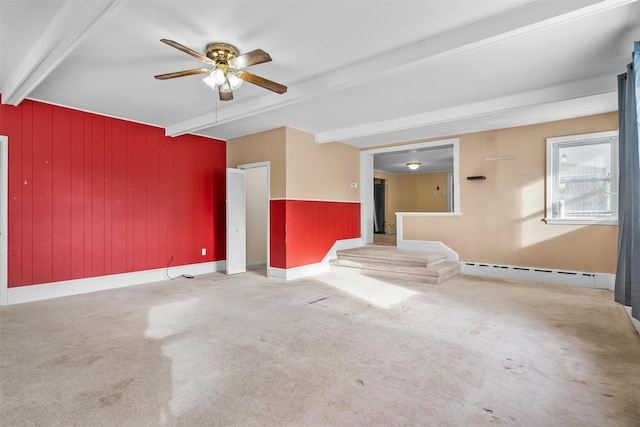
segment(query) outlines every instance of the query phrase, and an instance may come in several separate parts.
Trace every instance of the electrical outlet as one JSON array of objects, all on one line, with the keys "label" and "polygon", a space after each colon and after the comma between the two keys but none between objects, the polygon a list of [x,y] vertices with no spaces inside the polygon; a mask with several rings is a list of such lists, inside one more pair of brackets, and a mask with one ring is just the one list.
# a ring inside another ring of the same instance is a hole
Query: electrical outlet
[{"label": "electrical outlet", "polygon": [[358,185],[357,182],[351,182],[351,188],[353,189],[357,189]]},{"label": "electrical outlet", "polygon": [[201,250],[202,256],[204,256],[206,255],[206,248],[202,248],[202,252]]}]

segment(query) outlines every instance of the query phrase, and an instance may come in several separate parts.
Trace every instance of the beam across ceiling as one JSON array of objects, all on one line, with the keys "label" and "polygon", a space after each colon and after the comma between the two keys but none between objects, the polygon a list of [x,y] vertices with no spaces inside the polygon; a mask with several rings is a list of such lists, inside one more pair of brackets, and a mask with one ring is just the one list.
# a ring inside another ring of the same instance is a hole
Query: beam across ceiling
[{"label": "beam across ceiling", "polygon": [[24,55],[23,59],[10,74],[2,90],[2,104],[17,105],[24,99],[67,57],[80,42],[85,34],[105,16],[120,0],[84,1],[67,0],[62,6],[56,15],[49,23],[36,42]]},{"label": "beam across ceiling", "polygon": [[316,135],[316,143],[325,143],[339,141],[348,141],[353,139],[382,134],[393,131],[403,131],[413,128],[458,121],[478,118],[511,110],[546,105],[573,99],[582,99],[582,103],[589,103],[592,99],[596,102],[601,103],[601,95],[609,94],[611,99],[615,99],[617,91],[617,82],[608,75],[600,77],[517,94],[449,108],[365,125],[339,129],[329,132],[320,133]]}]

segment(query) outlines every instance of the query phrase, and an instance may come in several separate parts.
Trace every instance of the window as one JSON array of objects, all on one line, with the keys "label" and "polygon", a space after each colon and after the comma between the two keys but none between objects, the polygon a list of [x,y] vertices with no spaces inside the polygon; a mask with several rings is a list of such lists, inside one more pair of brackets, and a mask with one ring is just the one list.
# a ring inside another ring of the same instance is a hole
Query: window
[{"label": "window", "polygon": [[546,222],[550,224],[616,224],[618,211],[618,131],[609,131],[587,134],[551,138],[547,138],[547,167]]}]

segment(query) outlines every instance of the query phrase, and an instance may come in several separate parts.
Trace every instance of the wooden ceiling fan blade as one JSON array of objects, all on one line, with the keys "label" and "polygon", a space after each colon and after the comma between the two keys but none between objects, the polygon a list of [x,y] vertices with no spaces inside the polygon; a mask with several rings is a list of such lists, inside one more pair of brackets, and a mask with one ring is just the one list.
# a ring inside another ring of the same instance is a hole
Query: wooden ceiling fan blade
[{"label": "wooden ceiling fan blade", "polygon": [[219,99],[222,101],[228,101],[233,99],[233,92],[231,91],[220,91],[219,89]]},{"label": "wooden ceiling fan blade", "polygon": [[210,69],[202,68],[197,68],[199,69],[194,69],[182,71],[163,74],[154,76],[156,79],[163,80],[192,75],[198,74],[202,74],[211,71]]},{"label": "wooden ceiling fan blade", "polygon": [[255,50],[242,55],[237,56],[229,61],[229,65],[233,68],[245,68],[254,65],[271,61],[272,59],[269,54],[260,49]]},{"label": "wooden ceiling fan blade", "polygon": [[287,92],[287,87],[285,86],[267,79],[245,71],[240,71],[235,74],[243,80],[280,94]]},{"label": "wooden ceiling fan blade", "polygon": [[165,39],[161,39],[160,41],[179,50],[192,56],[204,62],[209,63],[213,63],[213,61],[205,56],[179,43],[171,40]]}]

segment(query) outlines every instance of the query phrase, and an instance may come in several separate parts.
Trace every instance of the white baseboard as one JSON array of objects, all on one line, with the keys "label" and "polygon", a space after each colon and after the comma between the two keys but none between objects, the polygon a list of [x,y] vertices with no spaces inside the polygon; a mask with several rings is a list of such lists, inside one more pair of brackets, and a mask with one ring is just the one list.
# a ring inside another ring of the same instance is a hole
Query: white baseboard
[{"label": "white baseboard", "polygon": [[[167,268],[157,269],[88,278],[9,288],[7,297],[9,305],[60,297],[143,284],[148,283],[168,280],[166,273]],[[226,270],[226,260],[210,262],[193,264],[171,267],[169,271],[169,277],[177,277],[183,274],[197,275]]]},{"label": "white baseboard", "polygon": [[246,267],[248,268],[246,269],[256,268],[267,265],[266,264],[266,261],[261,261],[257,262],[247,263]]},{"label": "white baseboard", "polygon": [[268,277],[275,278],[287,281],[310,276],[328,271],[330,270],[329,260],[337,258],[337,251],[357,247],[363,246],[363,239],[359,238],[350,239],[339,240],[338,239],[324,257],[321,262],[293,268],[287,269],[268,267],[267,272]]},{"label": "white baseboard", "polygon": [[515,280],[524,280],[548,283],[574,286],[589,287],[601,289],[614,290],[615,280],[615,274],[552,269],[483,263],[469,262],[461,262],[461,272],[465,274],[506,279]]},{"label": "white baseboard", "polygon": [[625,306],[625,309],[630,318],[632,323],[639,335],[640,335],[640,321],[632,317],[632,308],[629,306]]},{"label": "white baseboard", "polygon": [[287,269],[268,267],[268,277],[288,281],[310,276],[329,271],[330,266],[327,262],[326,264],[322,263],[317,263],[293,268]]}]

